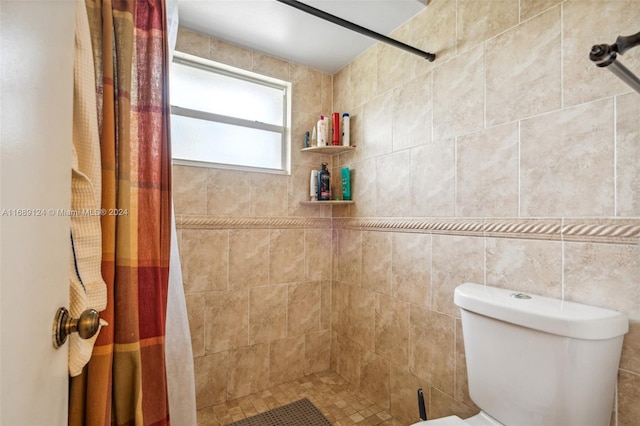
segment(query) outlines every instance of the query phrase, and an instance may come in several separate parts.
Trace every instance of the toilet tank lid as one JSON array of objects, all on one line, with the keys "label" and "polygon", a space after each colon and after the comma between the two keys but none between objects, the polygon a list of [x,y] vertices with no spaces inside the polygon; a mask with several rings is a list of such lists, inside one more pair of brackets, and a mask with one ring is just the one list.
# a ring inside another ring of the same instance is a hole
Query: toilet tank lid
[{"label": "toilet tank lid", "polygon": [[531,294],[472,283],[465,283],[456,287],[454,295],[454,303],[462,309],[500,320],[536,330],[567,337],[589,340],[599,340],[611,338],[626,334],[628,330],[628,321],[627,316],[617,311]]}]

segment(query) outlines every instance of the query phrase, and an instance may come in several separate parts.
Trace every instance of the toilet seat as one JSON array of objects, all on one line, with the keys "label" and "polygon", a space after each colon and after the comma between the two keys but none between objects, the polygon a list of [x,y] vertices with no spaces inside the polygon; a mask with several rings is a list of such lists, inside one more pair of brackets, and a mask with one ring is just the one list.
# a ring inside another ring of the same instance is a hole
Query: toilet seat
[{"label": "toilet seat", "polygon": [[436,419],[418,422],[411,425],[412,426],[505,426],[481,410],[477,415],[464,419],[454,415]]}]

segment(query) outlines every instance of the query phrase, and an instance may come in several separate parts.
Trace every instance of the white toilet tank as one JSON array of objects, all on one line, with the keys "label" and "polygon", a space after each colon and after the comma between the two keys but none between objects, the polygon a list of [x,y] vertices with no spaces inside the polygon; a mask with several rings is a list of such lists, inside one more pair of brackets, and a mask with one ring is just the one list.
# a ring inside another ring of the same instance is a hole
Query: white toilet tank
[{"label": "white toilet tank", "polygon": [[612,412],[617,374],[624,334],[628,331],[628,318],[619,312],[535,295],[527,295],[513,291],[466,282],[455,289],[454,303],[460,307],[470,394],[473,401],[485,412],[507,426],[609,426]]}]

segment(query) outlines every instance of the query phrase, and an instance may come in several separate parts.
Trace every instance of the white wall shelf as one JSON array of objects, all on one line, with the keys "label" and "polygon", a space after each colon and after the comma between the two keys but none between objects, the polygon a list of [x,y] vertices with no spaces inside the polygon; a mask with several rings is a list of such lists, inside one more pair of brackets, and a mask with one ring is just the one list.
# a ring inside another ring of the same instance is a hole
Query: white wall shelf
[{"label": "white wall shelf", "polygon": [[301,152],[305,152],[325,154],[337,154],[345,152],[354,150],[356,146],[330,145],[328,146],[310,147],[301,149]]}]

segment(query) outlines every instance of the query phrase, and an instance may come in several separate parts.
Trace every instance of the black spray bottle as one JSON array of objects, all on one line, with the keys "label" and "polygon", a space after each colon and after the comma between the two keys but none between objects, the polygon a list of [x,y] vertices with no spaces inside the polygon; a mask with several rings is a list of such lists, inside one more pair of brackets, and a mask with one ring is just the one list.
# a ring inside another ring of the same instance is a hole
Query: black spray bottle
[{"label": "black spray bottle", "polygon": [[327,164],[323,163],[319,172],[318,170],[318,184],[317,188],[318,190],[318,201],[325,201],[330,200],[330,174],[327,168]]}]

